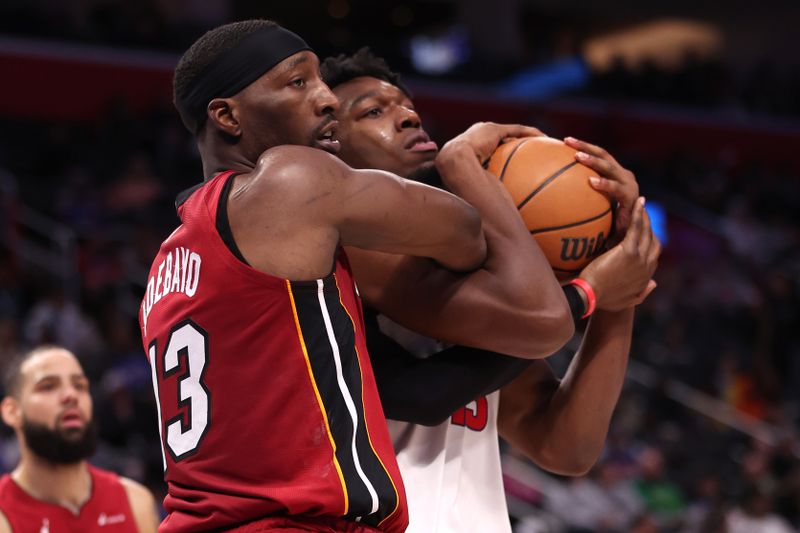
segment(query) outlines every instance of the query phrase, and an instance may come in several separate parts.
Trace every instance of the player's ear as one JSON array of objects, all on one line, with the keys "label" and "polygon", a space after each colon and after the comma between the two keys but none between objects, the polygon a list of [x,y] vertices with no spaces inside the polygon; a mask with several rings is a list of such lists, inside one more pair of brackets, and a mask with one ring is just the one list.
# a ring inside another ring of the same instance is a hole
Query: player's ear
[{"label": "player's ear", "polygon": [[0,403],[0,415],[2,415],[2,419],[5,424],[13,428],[17,428],[21,422],[21,414],[19,404],[16,399],[11,396],[5,396]]},{"label": "player's ear", "polygon": [[241,126],[237,118],[238,111],[235,100],[228,98],[215,98],[210,101],[207,107],[208,121],[213,124],[216,128],[233,137],[237,137],[241,136]]}]

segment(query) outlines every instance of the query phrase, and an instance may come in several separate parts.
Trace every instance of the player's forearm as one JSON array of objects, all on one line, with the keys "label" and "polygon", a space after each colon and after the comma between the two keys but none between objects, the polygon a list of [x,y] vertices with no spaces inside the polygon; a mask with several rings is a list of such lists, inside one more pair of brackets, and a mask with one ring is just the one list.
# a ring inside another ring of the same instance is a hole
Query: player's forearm
[{"label": "player's forearm", "polygon": [[391,372],[380,371],[386,358],[384,352],[372,356],[373,366],[379,367],[375,374],[384,412],[387,418],[431,426],[444,422],[457,410],[476,398],[494,392],[519,374],[530,362],[525,360],[466,347],[455,346],[426,359],[417,359],[410,355],[398,360]]},{"label": "player's forearm", "polygon": [[318,196],[325,197],[309,215],[320,227],[333,226],[337,232],[340,245],[398,254],[429,257],[452,271],[471,271],[481,266],[486,259],[486,243],[480,215],[469,203],[449,192],[401,178],[386,172],[375,170],[354,170],[347,167],[339,169],[339,175],[322,181]]},{"label": "player's forearm", "polygon": [[[508,421],[504,423],[505,437],[541,467],[563,475],[582,475],[592,467],[602,451],[611,418],[622,388],[629,355],[633,318],[633,308],[616,313],[597,311],[588,327],[581,347],[571,363],[564,378],[556,385],[534,385],[534,390],[521,391],[519,387],[508,392],[519,397],[533,397],[519,415],[507,417]],[[524,384],[530,389],[531,383]]]},{"label": "player's forearm", "polygon": [[603,448],[611,418],[623,386],[630,350],[634,310],[632,308],[619,312],[597,311],[587,328],[581,347],[573,360],[552,399],[548,417],[551,426],[550,439],[553,454],[561,454],[570,460],[578,472],[587,471],[594,465]]},{"label": "player's forearm", "polygon": [[[487,248],[486,237],[480,214],[477,210],[462,199],[451,196],[452,200],[448,203],[442,203],[441,207],[430,205],[413,213],[414,217],[419,219],[415,226],[417,238],[422,240],[429,239],[432,243],[429,253],[425,255],[432,258],[445,268],[458,272],[471,272],[485,263],[487,256]],[[433,190],[438,194],[443,193],[439,190]],[[424,255],[418,252],[412,255]]]},{"label": "player's forearm", "polygon": [[[486,292],[504,300],[521,316],[531,317],[527,325],[511,331],[511,336],[530,345],[545,343],[550,351],[538,357],[548,355],[562,346],[575,332],[569,316],[569,310],[562,292],[543,253],[534,239],[532,239],[508,193],[496,177],[487,172],[479,163],[471,147],[464,141],[454,140],[447,144],[437,158],[436,164],[443,181],[452,191],[475,207],[483,221],[489,251],[483,268],[489,275],[478,281],[485,286]],[[513,317],[494,316],[498,322],[514,321]],[[537,320],[537,316],[559,318],[554,321]]]},{"label": "player's forearm", "polygon": [[[436,159],[436,166],[443,182],[449,190],[475,207],[479,213],[485,225],[492,227],[505,237],[530,240],[530,235],[516,209],[510,196],[496,177],[485,170],[468,144],[464,141],[454,140],[446,145]],[[543,262],[543,255],[539,254]]]},{"label": "player's forearm", "polygon": [[564,322],[572,319],[559,307],[543,305],[532,310],[516,304],[514,291],[532,291],[523,284],[532,282],[527,275],[510,287],[495,274],[483,268],[466,276],[456,274],[438,267],[425,258],[381,253],[355,248],[347,248],[348,257],[363,301],[399,324],[415,332],[453,344],[463,345],[527,359],[534,359],[549,356],[560,348],[572,334],[573,324],[568,322],[569,329],[564,332]]}]

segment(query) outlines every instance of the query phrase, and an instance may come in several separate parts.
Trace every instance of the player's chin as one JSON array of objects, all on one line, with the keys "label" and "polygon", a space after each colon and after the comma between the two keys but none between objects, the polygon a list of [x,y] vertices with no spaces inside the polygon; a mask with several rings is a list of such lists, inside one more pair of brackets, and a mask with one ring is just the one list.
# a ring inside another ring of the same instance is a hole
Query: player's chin
[{"label": "player's chin", "polygon": [[60,426],[57,431],[67,440],[80,440],[85,434],[87,430],[87,424],[80,425]]},{"label": "player's chin", "polygon": [[410,171],[405,173],[405,177],[410,180],[419,182],[435,186],[440,186],[441,181],[433,160],[423,162],[412,167]]},{"label": "player's chin", "polygon": [[435,158],[431,158],[423,161],[416,165],[414,169],[415,172],[423,172],[435,167]]},{"label": "player's chin", "polygon": [[439,151],[411,152],[407,151],[402,158],[405,166],[413,172],[422,167],[434,165],[434,162]]},{"label": "player's chin", "polygon": [[439,152],[437,148],[432,150],[418,151],[407,151],[407,153],[412,160],[417,161],[430,162],[432,163],[435,159]]}]

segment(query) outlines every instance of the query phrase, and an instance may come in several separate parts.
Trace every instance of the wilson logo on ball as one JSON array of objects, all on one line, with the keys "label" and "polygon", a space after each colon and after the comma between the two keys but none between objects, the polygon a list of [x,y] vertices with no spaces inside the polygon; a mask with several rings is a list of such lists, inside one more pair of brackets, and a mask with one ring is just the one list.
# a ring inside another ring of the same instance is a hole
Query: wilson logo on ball
[{"label": "wilson logo on ball", "polygon": [[576,161],[576,151],[559,140],[547,137],[526,137],[501,144],[495,151],[489,161],[488,170],[497,176],[510,195],[528,229],[547,259],[557,277],[563,280],[573,277],[603,250],[605,241],[611,233],[614,216],[610,198],[590,186],[589,178],[598,173]]},{"label": "wilson logo on ball", "polygon": [[561,249],[560,258],[564,261],[577,261],[586,258],[593,258],[601,253],[605,240],[605,235],[601,231],[597,236],[588,239],[584,237],[580,238],[561,238]]}]

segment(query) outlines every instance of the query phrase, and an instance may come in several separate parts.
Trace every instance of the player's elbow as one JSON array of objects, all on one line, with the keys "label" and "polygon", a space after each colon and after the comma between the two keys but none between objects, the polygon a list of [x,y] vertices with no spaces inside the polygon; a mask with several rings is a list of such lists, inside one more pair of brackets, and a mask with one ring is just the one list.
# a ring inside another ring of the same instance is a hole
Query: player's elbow
[{"label": "player's elbow", "polygon": [[487,244],[480,217],[477,211],[469,204],[454,196],[451,200],[451,214],[448,218],[451,222],[441,233],[437,252],[431,256],[444,268],[457,272],[470,272],[476,270],[485,262],[487,253]]},{"label": "player's elbow", "polygon": [[586,475],[592,468],[597,461],[586,461],[576,460],[569,462],[563,461],[551,464],[552,465],[539,465],[541,468],[557,475],[572,477],[578,477]]},{"label": "player's elbow", "polygon": [[487,254],[487,247],[486,238],[483,230],[481,218],[477,211],[470,205],[465,203],[465,207],[463,225],[458,226],[459,230],[459,235],[463,240],[464,244],[460,259],[459,271],[470,272],[480,267],[485,262]]},{"label": "player's elbow", "polygon": [[568,306],[564,305],[556,305],[551,312],[547,322],[547,331],[550,332],[546,336],[550,344],[550,348],[549,353],[551,354],[563,348],[575,333],[575,326]]},{"label": "player's elbow", "polygon": [[594,451],[588,447],[577,444],[573,446],[542,447],[527,453],[528,457],[541,468],[557,475],[574,477],[586,475],[596,463],[599,457],[599,452]]},{"label": "player's elbow", "polygon": [[575,333],[575,327],[568,309],[557,305],[530,314],[527,320],[530,326],[526,330],[528,334],[524,345],[514,355],[528,359],[538,359],[545,358],[553,354],[565,346]]},{"label": "player's elbow", "polygon": [[474,218],[470,217],[468,232],[470,237],[467,241],[467,251],[464,255],[465,263],[463,270],[465,272],[472,272],[480,267],[486,262],[488,248],[480,217],[477,212],[470,206]]},{"label": "player's elbow", "polygon": [[597,462],[598,456],[587,454],[576,454],[573,456],[562,460],[553,464],[549,470],[554,473],[559,475],[566,476],[577,477],[585,475],[590,471]]}]

